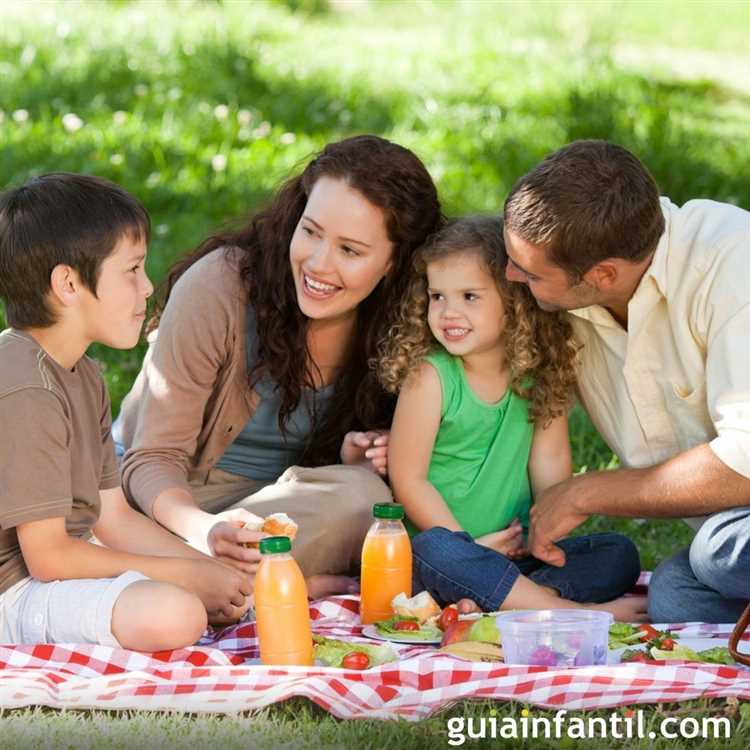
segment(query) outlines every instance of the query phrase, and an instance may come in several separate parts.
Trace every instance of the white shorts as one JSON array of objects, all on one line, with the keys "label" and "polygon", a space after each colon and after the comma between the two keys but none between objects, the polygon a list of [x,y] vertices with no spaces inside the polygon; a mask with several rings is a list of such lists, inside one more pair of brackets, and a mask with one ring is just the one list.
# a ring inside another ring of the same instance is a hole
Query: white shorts
[{"label": "white shorts", "polygon": [[115,579],[85,579],[59,580],[45,583],[30,577],[25,578],[0,595],[0,643],[9,644],[63,643],[90,643],[119,648],[120,644],[114,636],[111,627],[114,604],[124,589],[134,582],[149,579],[137,571],[127,571]]}]

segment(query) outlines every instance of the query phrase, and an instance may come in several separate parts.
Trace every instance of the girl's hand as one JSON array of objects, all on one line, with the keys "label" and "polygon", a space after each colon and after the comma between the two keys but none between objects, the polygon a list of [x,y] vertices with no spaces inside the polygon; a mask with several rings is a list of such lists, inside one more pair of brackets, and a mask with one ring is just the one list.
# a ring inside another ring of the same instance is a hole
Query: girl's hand
[{"label": "girl's hand", "polygon": [[353,431],[346,434],[342,443],[340,455],[343,464],[350,465],[359,465],[382,476],[387,474],[387,456],[390,431],[376,431],[359,432]]},{"label": "girl's hand", "polygon": [[496,532],[490,533],[476,539],[477,543],[494,550],[513,560],[528,556],[529,552],[528,548],[524,545],[523,534],[523,529],[518,519],[516,517],[506,529]]},{"label": "girl's hand", "polygon": [[244,524],[250,521],[261,521],[262,519],[246,510],[239,508],[218,513],[214,516],[217,522],[209,529],[207,536],[207,544],[210,554],[227,564],[253,576],[257,571],[261,558],[259,550],[254,548],[248,548],[242,545],[251,542],[257,543],[262,539],[268,537],[266,533],[258,531],[251,531],[243,528]]}]

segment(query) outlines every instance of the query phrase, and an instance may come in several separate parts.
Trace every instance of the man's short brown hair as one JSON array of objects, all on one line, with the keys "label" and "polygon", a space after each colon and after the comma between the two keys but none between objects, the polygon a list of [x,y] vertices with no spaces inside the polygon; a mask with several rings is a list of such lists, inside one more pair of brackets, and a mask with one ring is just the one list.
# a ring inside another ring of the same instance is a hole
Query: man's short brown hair
[{"label": "man's short brown hair", "polygon": [[529,243],[546,247],[550,261],[565,270],[571,278],[578,280],[596,264],[608,258],[621,258],[634,262],[642,261],[654,251],[665,226],[656,183],[644,165],[632,153],[617,145],[598,140],[580,140],[572,143],[549,155],[535,168],[516,182],[505,202],[504,215],[506,227]]},{"label": "man's short brown hair", "polygon": [[0,298],[4,300],[7,323],[16,328],[48,327],[55,323],[55,318],[47,303],[47,295],[50,290],[52,269],[59,264],[69,265],[78,273],[82,282],[95,296],[101,265],[124,235],[129,235],[133,240],[149,242],[150,218],[140,202],[120,186],[101,178],[70,173],[54,173],[33,178],[20,187],[8,190],[0,196]]}]

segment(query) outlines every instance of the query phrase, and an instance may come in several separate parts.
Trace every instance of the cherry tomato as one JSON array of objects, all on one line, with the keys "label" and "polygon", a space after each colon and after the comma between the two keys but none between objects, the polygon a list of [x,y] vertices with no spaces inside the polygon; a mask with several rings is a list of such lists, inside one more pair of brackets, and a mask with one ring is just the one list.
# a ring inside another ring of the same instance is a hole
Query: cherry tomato
[{"label": "cherry tomato", "polygon": [[648,642],[652,640],[658,639],[660,635],[659,631],[652,626],[648,624],[640,625],[640,631],[643,633],[640,638],[640,642]]},{"label": "cherry tomato", "polygon": [[342,659],[342,667],[348,669],[364,670],[370,666],[370,660],[368,655],[362,652],[355,651],[348,654]]},{"label": "cherry tomato", "polygon": [[653,660],[648,653],[641,651],[634,651],[627,655],[622,661],[627,662],[642,662],[647,663],[653,661]]},{"label": "cherry tomato", "polygon": [[448,606],[443,609],[437,623],[438,627],[443,631],[447,630],[447,628],[458,620],[458,612],[456,606]]},{"label": "cherry tomato", "polygon": [[415,621],[407,620],[401,620],[396,622],[394,626],[394,630],[405,631],[415,631],[419,630],[419,623]]},{"label": "cherry tomato", "polygon": [[675,644],[674,640],[670,637],[666,637],[662,639],[660,647],[661,650],[670,651],[674,649]]}]

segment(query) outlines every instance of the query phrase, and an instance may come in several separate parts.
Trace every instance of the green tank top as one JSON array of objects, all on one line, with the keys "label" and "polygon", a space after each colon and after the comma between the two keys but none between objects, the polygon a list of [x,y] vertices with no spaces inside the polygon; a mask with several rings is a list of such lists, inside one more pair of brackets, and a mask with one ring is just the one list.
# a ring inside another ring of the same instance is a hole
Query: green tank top
[{"label": "green tank top", "polygon": [[[472,391],[467,381],[462,360],[441,349],[427,356],[425,360],[436,368],[442,387],[442,402],[441,419],[429,467],[428,479],[439,492],[462,528],[474,538],[506,528],[516,516],[527,529],[531,495],[528,473],[528,465],[534,426],[528,420],[528,402],[509,389],[500,401],[494,404],[485,403]],[[410,522],[409,530],[412,535],[418,531]]]}]

